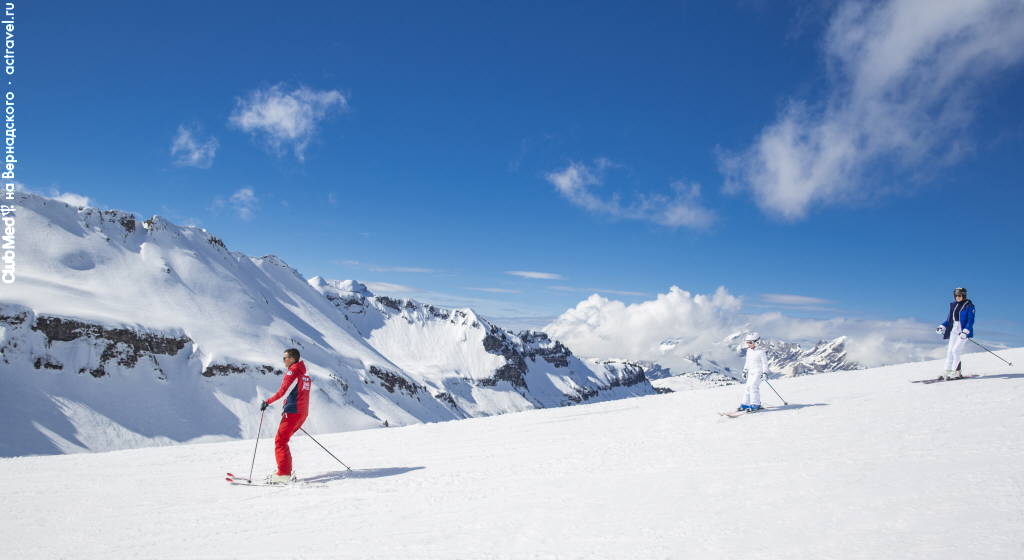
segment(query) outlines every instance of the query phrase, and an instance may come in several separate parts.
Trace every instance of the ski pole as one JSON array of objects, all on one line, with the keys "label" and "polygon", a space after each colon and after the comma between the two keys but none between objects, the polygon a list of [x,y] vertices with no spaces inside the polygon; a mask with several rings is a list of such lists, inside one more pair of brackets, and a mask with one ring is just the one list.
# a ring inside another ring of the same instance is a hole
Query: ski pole
[{"label": "ski pole", "polygon": [[254,453],[248,481],[252,483],[252,477],[256,455],[256,451],[258,448],[258,443],[261,433],[262,422],[265,414],[265,409],[261,411],[261,415],[259,425],[258,432],[254,449]]},{"label": "ski pole", "polygon": [[996,354],[991,350],[970,338],[967,339],[983,349],[995,356],[1008,365],[1011,366],[1013,365],[1012,362],[1009,362]]},{"label": "ski pole", "polygon": [[770,383],[767,378],[767,375],[765,375],[764,378],[765,383],[773,390],[778,397],[782,400],[783,404],[788,406],[788,404],[774,388]]},{"label": "ski pole", "polygon": [[307,432],[302,427],[298,428],[311,439],[326,452],[333,458],[343,465],[347,470],[351,471],[352,469],[335,456]]}]

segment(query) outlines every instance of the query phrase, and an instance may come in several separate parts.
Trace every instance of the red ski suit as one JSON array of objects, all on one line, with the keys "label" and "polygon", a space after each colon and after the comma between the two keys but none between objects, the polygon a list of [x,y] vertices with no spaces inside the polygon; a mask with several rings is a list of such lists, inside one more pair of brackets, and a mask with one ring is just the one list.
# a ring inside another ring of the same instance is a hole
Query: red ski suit
[{"label": "red ski suit", "polygon": [[292,471],[292,461],[288,443],[292,435],[302,426],[308,415],[309,394],[311,385],[311,378],[307,375],[304,363],[300,360],[290,366],[277,393],[266,400],[267,404],[275,402],[283,396],[291,384],[295,381],[295,386],[289,394],[285,402],[282,417],[275,440],[275,454],[278,468],[277,475],[290,475]]}]

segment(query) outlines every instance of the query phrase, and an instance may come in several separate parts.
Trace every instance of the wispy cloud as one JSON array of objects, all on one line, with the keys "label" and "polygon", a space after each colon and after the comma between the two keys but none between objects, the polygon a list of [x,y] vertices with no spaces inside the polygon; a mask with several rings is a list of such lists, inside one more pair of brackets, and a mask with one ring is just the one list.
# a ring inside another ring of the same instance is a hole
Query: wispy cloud
[{"label": "wispy cloud", "polygon": [[253,218],[258,202],[258,198],[252,188],[248,187],[244,187],[235,192],[226,199],[218,197],[213,200],[213,208],[222,208],[228,206],[242,219],[247,221]]},{"label": "wispy cloud", "polygon": [[600,294],[607,294],[631,296],[647,296],[651,294],[643,292],[621,290],[592,288],[579,288],[568,286],[560,285],[548,287],[550,290],[566,292]]},{"label": "wispy cloud", "polygon": [[184,125],[179,125],[176,135],[172,140],[170,153],[174,160],[175,165],[201,168],[205,169],[211,167],[219,145],[218,139],[211,137],[204,139],[199,138],[200,133],[197,126],[191,127]]},{"label": "wispy cloud", "polygon": [[[421,289],[410,286],[386,282],[365,282],[370,290],[378,295],[386,295],[394,297],[414,298],[419,301],[451,308],[461,308],[468,307],[478,312],[503,316],[513,316],[517,317],[530,316],[536,317],[545,315],[539,310],[519,303],[501,300],[474,297],[461,294],[453,294]],[[499,323],[500,327],[506,325]]]},{"label": "wispy cloud", "polygon": [[529,279],[555,280],[559,280],[563,278],[559,274],[543,272],[529,271],[506,271],[505,274],[516,276]]},{"label": "wispy cloud", "polygon": [[828,305],[834,303],[830,300],[813,297],[799,295],[785,294],[761,294],[761,300],[767,303],[790,306]]},{"label": "wispy cloud", "polygon": [[50,188],[46,194],[29,187],[23,183],[14,180],[15,190],[18,192],[28,193],[53,199],[73,206],[77,206],[81,207],[90,206],[96,207],[97,205],[90,197],[70,192],[63,192],[56,188]]},{"label": "wispy cloud", "polygon": [[366,263],[354,260],[342,260],[340,261],[334,261],[338,264],[362,267],[374,272],[391,272],[414,273],[433,273],[438,272],[434,269],[420,267],[398,266],[385,266]]},{"label": "wispy cloud", "polygon": [[516,294],[521,293],[521,291],[512,289],[496,288],[466,288],[473,291],[477,291],[491,293],[512,294]]},{"label": "wispy cloud", "polygon": [[347,98],[338,90],[314,90],[304,86],[288,91],[281,83],[269,88],[250,92],[246,98],[236,98],[236,108],[229,118],[229,122],[242,130],[263,138],[272,151],[279,155],[289,146],[298,160],[303,161],[305,151],[314,136],[319,124],[333,112],[346,110],[348,106]]},{"label": "wispy cloud", "polygon": [[386,282],[366,282],[365,284],[374,294],[395,295],[405,295],[422,293],[422,290],[412,287],[404,285]]},{"label": "wispy cloud", "polygon": [[877,196],[896,187],[867,177],[879,168],[913,176],[927,166],[950,165],[971,148],[963,138],[985,84],[1024,57],[1024,3],[1011,0],[986,0],[951,2],[892,0],[880,3],[846,1],[833,14],[823,43],[830,77],[827,98],[820,106],[792,99],[773,123],[767,127],[747,150],[739,154],[721,153],[720,162],[728,192],[751,191],[763,212],[789,221],[805,217],[812,207]]},{"label": "wispy cloud", "polygon": [[605,170],[619,165],[605,159],[598,159],[593,167],[573,161],[564,169],[546,174],[546,178],[560,194],[572,203],[590,212],[618,218],[650,222],[669,227],[707,228],[715,221],[715,214],[699,204],[700,184],[677,181],[670,184],[671,194],[651,193],[639,193],[631,204],[624,204],[617,192],[604,199],[592,192],[592,187],[602,187]]},{"label": "wispy cloud", "polygon": [[93,206],[92,200],[87,196],[69,192],[62,192],[54,190],[55,191],[51,191],[51,198],[71,205],[80,207]]}]

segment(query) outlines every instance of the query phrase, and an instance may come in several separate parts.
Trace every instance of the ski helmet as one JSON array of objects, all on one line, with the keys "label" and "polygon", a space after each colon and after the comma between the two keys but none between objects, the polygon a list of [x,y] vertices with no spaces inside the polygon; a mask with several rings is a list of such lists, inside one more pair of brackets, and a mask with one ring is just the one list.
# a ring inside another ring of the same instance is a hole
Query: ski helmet
[{"label": "ski helmet", "polygon": [[964,297],[966,300],[967,296],[967,289],[962,287],[958,287],[953,290],[953,294],[954,298],[959,295]]},{"label": "ski helmet", "polygon": [[758,342],[760,339],[759,333],[755,332],[750,332],[744,337],[745,342]]}]

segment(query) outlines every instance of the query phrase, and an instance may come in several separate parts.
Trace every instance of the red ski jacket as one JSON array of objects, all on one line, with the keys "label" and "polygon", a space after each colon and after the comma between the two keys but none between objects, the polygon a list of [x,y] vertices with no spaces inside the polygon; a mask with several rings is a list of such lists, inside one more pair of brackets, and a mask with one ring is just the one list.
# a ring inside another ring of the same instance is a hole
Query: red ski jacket
[{"label": "red ski jacket", "polygon": [[285,375],[281,386],[275,394],[265,401],[269,404],[281,398],[293,382],[297,383],[286,399],[283,412],[290,414],[296,413],[305,416],[308,412],[309,395],[311,386],[311,379],[306,373],[304,362],[300,360],[289,367],[289,371]]}]

